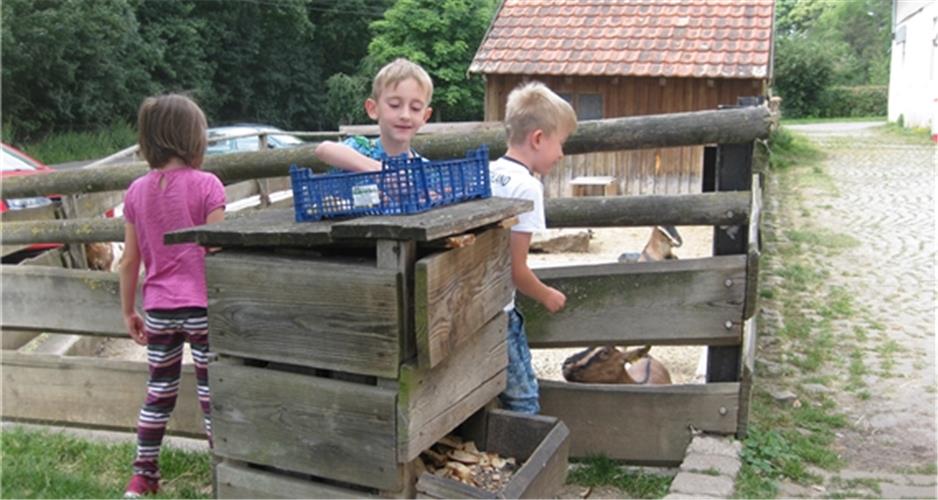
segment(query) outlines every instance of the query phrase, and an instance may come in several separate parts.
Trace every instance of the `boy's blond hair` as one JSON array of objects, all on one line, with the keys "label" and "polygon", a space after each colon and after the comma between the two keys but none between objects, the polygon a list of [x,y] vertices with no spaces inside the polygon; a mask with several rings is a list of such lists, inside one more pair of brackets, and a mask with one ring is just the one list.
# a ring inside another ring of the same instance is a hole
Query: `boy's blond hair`
[{"label": "boy's blond hair", "polygon": [[203,111],[191,98],[178,94],[167,94],[159,96],[146,98],[141,104],[138,114],[138,140],[140,152],[151,168],[160,168],[168,164],[173,157],[181,158],[187,165],[196,167],[200,166],[207,147],[207,122]]},{"label": "boy's blond hair", "polygon": [[529,134],[539,129],[548,135],[558,132],[572,134],[578,125],[576,115],[570,104],[542,83],[533,81],[520,85],[512,90],[507,99],[505,121],[508,143],[514,145],[522,143]]},{"label": "boy's blond hair", "polygon": [[427,104],[431,102],[433,91],[433,85],[432,80],[427,72],[419,65],[403,58],[398,58],[382,67],[375,77],[373,82],[372,91],[372,98],[377,100],[385,89],[393,87],[401,82],[410,78],[414,79],[422,89],[426,90],[427,98]]}]

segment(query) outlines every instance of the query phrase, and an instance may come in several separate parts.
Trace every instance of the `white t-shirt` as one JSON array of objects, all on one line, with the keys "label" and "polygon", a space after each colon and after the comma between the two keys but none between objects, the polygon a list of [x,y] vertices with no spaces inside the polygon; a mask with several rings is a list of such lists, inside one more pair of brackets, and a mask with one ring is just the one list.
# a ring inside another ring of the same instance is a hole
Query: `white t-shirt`
[{"label": "white t-shirt", "polygon": [[[511,198],[531,200],[533,204],[533,210],[519,215],[517,224],[512,227],[512,232],[534,233],[546,229],[543,196],[543,184],[533,176],[526,166],[515,160],[503,156],[490,164],[490,178],[493,196]],[[514,292],[511,302],[505,307],[505,311],[509,311],[515,307]]]}]

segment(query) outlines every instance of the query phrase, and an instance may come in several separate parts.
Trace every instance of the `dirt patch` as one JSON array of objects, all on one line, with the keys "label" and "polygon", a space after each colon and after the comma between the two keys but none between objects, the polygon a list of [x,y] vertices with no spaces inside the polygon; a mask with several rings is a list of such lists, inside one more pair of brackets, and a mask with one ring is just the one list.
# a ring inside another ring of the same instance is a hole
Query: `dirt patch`
[{"label": "dirt patch", "polygon": [[[592,229],[593,235],[587,253],[531,254],[529,258],[529,265],[533,268],[582,264],[595,264],[617,262],[619,256],[625,252],[640,253],[651,233],[651,228],[602,228]],[[701,356],[706,352],[706,346],[655,346],[650,353],[666,365],[671,374],[673,382],[677,384],[690,383],[703,383],[703,379],[695,376]],[[673,251],[681,259],[708,257],[712,255],[712,226],[679,226],[678,230],[685,241],[682,246]],[[568,357],[582,350],[582,348],[560,348],[556,349],[532,349],[532,362],[537,375],[541,378],[549,380],[562,380],[562,363]]]}]

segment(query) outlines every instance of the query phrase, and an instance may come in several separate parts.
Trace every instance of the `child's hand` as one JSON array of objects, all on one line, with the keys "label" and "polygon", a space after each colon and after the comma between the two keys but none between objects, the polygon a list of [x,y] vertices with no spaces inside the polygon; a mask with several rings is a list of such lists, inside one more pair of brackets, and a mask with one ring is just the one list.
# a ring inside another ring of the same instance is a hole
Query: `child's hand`
[{"label": "child's hand", "polygon": [[144,322],[135,312],[128,315],[124,314],[124,319],[125,325],[130,336],[136,343],[143,346],[147,346],[147,337],[144,328]]},{"label": "child's hand", "polygon": [[563,293],[556,289],[548,286],[547,294],[544,300],[542,301],[542,305],[551,313],[556,313],[565,307],[566,297]]}]

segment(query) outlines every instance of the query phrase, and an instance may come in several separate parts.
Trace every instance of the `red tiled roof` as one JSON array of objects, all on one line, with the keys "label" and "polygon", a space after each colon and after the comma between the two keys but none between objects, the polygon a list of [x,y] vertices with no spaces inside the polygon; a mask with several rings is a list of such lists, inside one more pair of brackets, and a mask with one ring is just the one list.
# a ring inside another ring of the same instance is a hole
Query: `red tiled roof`
[{"label": "red tiled roof", "polygon": [[496,74],[567,75],[738,78],[768,79],[771,62],[774,0],[504,0],[477,52],[469,69],[473,73]]}]

